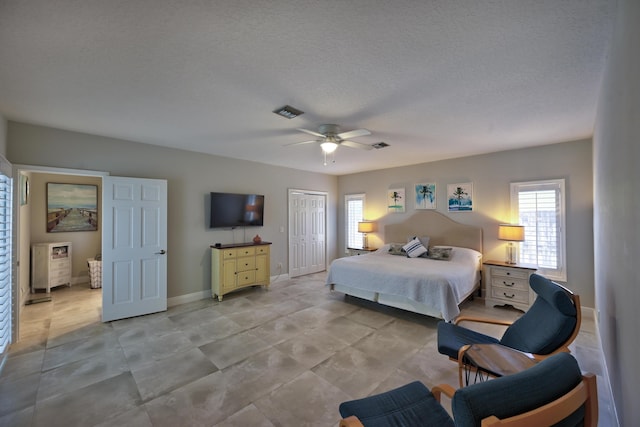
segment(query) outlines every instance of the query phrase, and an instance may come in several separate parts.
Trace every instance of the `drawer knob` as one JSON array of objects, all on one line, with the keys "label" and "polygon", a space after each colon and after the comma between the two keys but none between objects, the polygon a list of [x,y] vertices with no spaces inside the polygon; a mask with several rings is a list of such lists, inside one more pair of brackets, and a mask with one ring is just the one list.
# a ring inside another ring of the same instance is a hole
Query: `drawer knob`
[{"label": "drawer knob", "polygon": [[502,294],[507,298],[510,298],[511,299],[515,297],[515,294],[509,295],[508,295],[505,293]]},{"label": "drawer knob", "polygon": [[515,286],[515,283],[513,282],[509,283],[505,281],[503,281],[503,284],[506,286],[511,287]]},{"label": "drawer knob", "polygon": [[506,274],[507,276],[511,275],[511,272],[506,272]]}]

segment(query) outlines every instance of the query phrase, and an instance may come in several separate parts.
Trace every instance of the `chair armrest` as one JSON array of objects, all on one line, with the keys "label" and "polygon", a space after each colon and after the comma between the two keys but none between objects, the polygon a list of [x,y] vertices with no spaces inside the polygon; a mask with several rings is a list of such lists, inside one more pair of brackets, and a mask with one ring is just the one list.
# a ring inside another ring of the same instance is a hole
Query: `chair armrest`
[{"label": "chair armrest", "polygon": [[452,399],[454,394],[456,390],[455,388],[448,384],[439,384],[432,388],[431,391],[435,399],[439,402],[441,402],[441,394],[443,394],[449,398],[450,399]]},{"label": "chair armrest", "polygon": [[339,427],[364,427],[360,420],[355,416],[350,416],[346,418],[341,420],[340,421]]},{"label": "chair armrest", "polygon": [[500,319],[488,318],[469,316],[460,316],[455,319],[454,324],[458,325],[461,322],[465,321],[481,323],[509,326],[513,323],[513,321]]}]

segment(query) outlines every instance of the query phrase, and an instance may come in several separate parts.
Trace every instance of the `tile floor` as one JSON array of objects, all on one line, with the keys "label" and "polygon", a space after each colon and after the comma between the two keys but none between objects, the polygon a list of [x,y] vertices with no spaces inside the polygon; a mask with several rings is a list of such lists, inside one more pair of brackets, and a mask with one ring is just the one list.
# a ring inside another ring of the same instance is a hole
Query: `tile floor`
[{"label": "tile floor", "polygon": [[[225,296],[224,302],[208,299],[169,308],[166,312],[103,324],[100,320],[101,291],[82,285],[52,290],[52,301],[24,307],[20,341],[12,346],[0,378],[0,426],[263,426],[338,426],[338,403],[396,387],[418,378],[429,387],[439,383],[457,384],[457,366],[436,351],[436,319],[383,307],[332,292],[324,284],[324,273],[272,283],[270,289],[253,288]],[[583,369],[599,374],[600,426],[616,426],[609,393],[602,380],[602,364],[593,319],[586,319],[572,350]],[[479,300],[463,303],[463,312],[514,318],[516,311],[484,307]]]}]

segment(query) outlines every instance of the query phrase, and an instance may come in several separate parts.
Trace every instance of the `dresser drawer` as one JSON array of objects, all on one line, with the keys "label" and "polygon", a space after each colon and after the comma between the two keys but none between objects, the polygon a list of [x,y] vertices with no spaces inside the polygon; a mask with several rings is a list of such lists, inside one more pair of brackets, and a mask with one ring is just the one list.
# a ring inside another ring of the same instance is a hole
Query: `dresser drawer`
[{"label": "dresser drawer", "polygon": [[256,262],[255,257],[243,257],[237,259],[236,270],[236,271],[241,272],[251,270],[255,270]]},{"label": "dresser drawer", "polygon": [[252,284],[254,284],[256,280],[255,279],[255,270],[250,270],[252,271],[246,271],[238,272],[237,275],[237,286],[240,287]]},{"label": "dresser drawer", "polygon": [[493,287],[492,290],[492,297],[495,299],[504,301],[507,303],[520,303],[528,305],[529,301],[529,292],[526,290],[513,289],[509,289],[501,287]]},{"label": "dresser drawer", "polygon": [[237,255],[237,249],[226,249],[222,251],[223,253],[222,258],[226,260],[227,259],[231,259],[236,257]]},{"label": "dresser drawer", "polygon": [[238,257],[247,256],[251,256],[255,255],[256,251],[255,252],[255,247],[251,246],[253,247],[244,247],[236,248],[237,253],[236,251]]},{"label": "dresser drawer", "polygon": [[269,246],[265,245],[266,246],[260,246],[256,247],[255,252],[256,250],[256,255],[261,255],[268,254],[269,252]]},{"label": "dresser drawer", "polygon": [[507,268],[495,267],[491,267],[491,272],[492,276],[503,277],[518,279],[528,280],[529,272],[525,270],[511,269]]},{"label": "dresser drawer", "polygon": [[529,285],[527,279],[515,279],[512,277],[492,277],[491,283],[493,287],[501,287],[521,290],[528,291]]}]

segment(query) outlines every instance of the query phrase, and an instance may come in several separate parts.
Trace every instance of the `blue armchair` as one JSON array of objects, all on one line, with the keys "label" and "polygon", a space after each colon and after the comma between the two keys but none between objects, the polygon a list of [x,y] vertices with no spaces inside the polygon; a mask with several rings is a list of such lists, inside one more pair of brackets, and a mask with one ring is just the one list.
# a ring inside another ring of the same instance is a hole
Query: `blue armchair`
[{"label": "blue armchair", "polygon": [[[560,427],[583,425],[587,427],[596,427],[598,418],[596,377],[592,374],[582,375],[576,360],[569,353],[560,353],[548,358],[528,370],[456,390],[448,385],[439,385],[429,391],[425,385],[417,381],[381,394],[342,403],[339,408],[341,416],[340,427],[453,427],[498,426],[539,427],[555,425]],[[439,404],[443,393],[450,398],[453,417]]]},{"label": "blue armchair", "polygon": [[[530,286],[537,295],[535,302],[516,322],[468,316],[459,316],[452,324],[442,321],[438,323],[438,351],[458,362],[460,386],[462,386],[462,370],[469,365],[464,354],[471,344],[498,344],[531,354],[536,359],[540,360],[559,352],[569,352],[568,346],[573,342],[579,331],[581,323],[580,297],[566,288],[540,275],[534,274],[530,276]],[[466,321],[509,326],[500,339],[464,327],[459,324]]]}]

